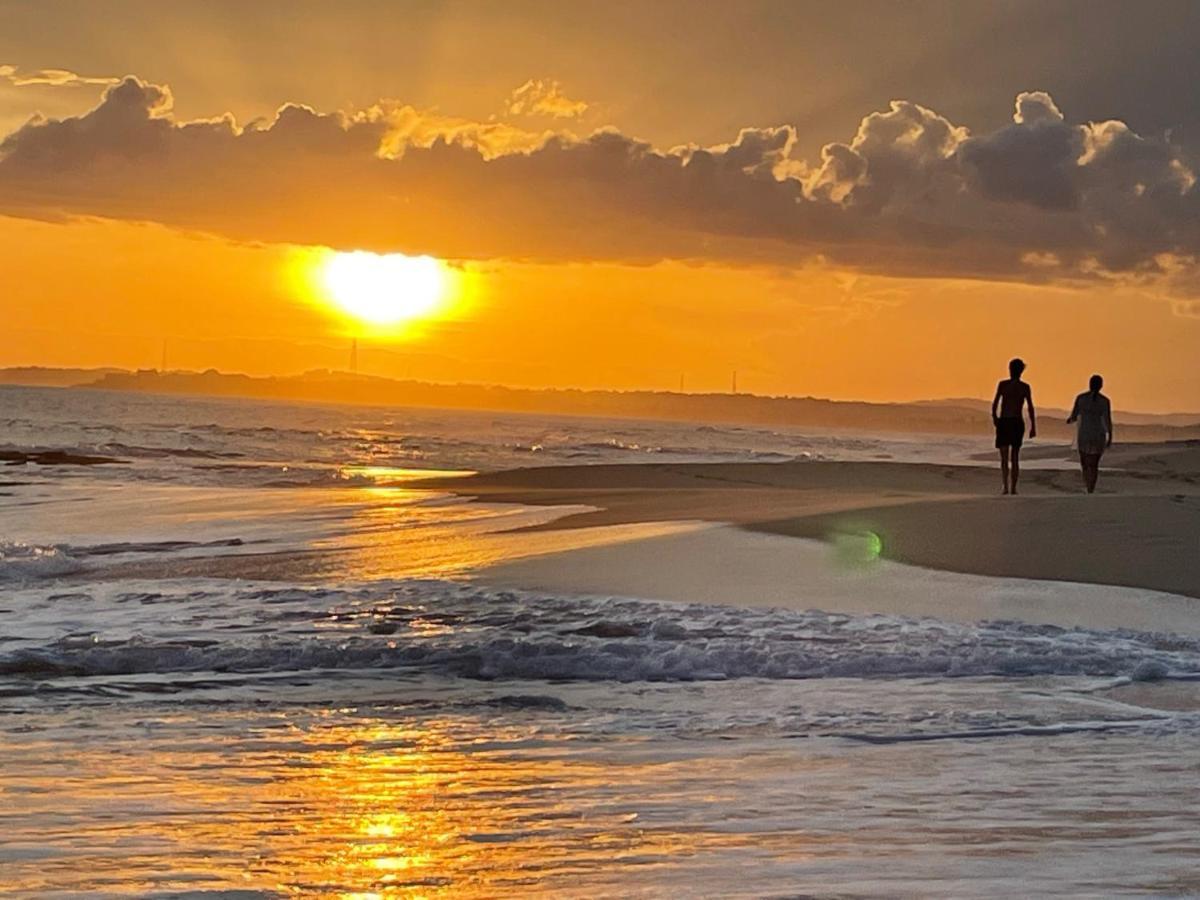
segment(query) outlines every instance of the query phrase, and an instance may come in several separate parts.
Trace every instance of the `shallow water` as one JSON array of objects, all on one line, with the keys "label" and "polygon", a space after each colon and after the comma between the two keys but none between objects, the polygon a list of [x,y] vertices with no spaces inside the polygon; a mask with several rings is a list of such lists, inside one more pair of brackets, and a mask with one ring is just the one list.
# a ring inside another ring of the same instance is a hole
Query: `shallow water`
[{"label": "shallow water", "polygon": [[[960,896],[1200,894],[1200,637],[1172,633],[677,603],[500,589],[486,583],[487,564],[659,532],[634,528],[536,535],[503,533],[563,512],[472,503],[405,487],[409,467],[465,469],[531,457],[561,461],[588,443],[600,459],[645,453],[605,443],[644,438],[706,458],[744,458],[807,445],[832,458],[903,452],[904,443],[671,425],[387,411],[0,389],[0,417],[11,445],[104,451],[129,461],[122,466],[0,469],[0,515],[0,882],[9,896],[486,896],[538,892],[567,896]],[[954,442],[922,448],[923,458],[952,458],[971,449]]]},{"label": "shallow water", "polygon": [[[478,685],[395,674],[384,683],[315,674],[260,688],[258,702],[232,700],[219,684],[187,702],[148,700],[25,714],[3,731],[6,785],[4,871],[10,890],[48,898],[77,891],[144,894],[244,890],[239,896],[489,896],[535,890],[574,896],[792,894],[985,896],[1038,894],[1194,893],[1197,882],[1195,730],[1153,723],[1083,696],[1073,704],[1053,678],[1019,687],[988,681],[942,685],[916,680],[899,693],[886,683],[836,679],[782,685],[750,680],[701,685]],[[979,718],[985,709],[1036,709],[1053,720],[1133,722],[1106,730],[878,745],[808,732],[840,728],[845,704],[876,712],[870,727],[879,732],[885,719],[922,719],[932,705],[945,717]],[[713,709],[764,705],[777,712],[713,716]]]}]

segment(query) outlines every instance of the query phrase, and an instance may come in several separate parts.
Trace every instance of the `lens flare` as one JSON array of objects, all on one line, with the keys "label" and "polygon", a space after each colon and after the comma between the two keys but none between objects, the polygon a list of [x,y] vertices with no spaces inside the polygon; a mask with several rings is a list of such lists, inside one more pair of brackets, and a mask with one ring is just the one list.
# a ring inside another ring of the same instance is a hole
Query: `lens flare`
[{"label": "lens flare", "polygon": [[883,551],[883,541],[880,535],[870,530],[836,532],[830,536],[834,557],[841,565],[851,568],[859,568],[871,565],[880,559]]}]

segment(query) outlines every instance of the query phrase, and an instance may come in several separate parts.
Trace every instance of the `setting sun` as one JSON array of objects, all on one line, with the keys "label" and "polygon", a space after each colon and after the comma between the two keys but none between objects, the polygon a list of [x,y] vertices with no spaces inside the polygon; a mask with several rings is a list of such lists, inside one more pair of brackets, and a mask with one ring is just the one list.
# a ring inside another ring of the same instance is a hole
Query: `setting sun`
[{"label": "setting sun", "polygon": [[322,265],[319,274],[320,283],[332,301],[342,310],[357,319],[376,326],[388,326],[403,323],[430,313],[446,300],[449,290],[449,279],[443,263],[429,256],[412,257],[401,254],[377,254],[364,251],[332,253]]}]

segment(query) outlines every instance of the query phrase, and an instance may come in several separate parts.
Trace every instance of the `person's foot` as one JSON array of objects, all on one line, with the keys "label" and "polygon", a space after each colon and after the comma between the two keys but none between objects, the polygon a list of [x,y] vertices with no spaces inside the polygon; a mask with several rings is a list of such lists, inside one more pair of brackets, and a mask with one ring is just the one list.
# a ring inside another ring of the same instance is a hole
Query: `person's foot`
[{"label": "person's foot", "polygon": [[1009,494],[1009,490],[1007,486],[1005,486],[1002,490],[1002,494],[1004,495],[1008,495]]}]

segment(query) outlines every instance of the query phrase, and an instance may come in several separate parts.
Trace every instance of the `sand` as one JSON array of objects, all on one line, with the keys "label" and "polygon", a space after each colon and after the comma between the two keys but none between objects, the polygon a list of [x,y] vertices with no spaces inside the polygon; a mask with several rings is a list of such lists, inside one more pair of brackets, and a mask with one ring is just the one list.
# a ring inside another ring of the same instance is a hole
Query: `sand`
[{"label": "sand", "polygon": [[1018,578],[997,578],[928,569],[869,557],[854,542],[832,543],[752,532],[735,526],[710,526],[637,540],[597,544],[560,553],[533,555],[489,567],[477,575],[487,585],[550,593],[633,597],[674,602],[803,610],[814,609],[847,614],[885,614],[966,622],[1005,620],[1106,630],[1120,629],[1200,635],[1200,604],[1193,598],[1137,588]]},{"label": "sand", "polygon": [[[883,560],[952,573],[1125,587],[1200,598],[1200,445],[1126,445],[1105,459],[1120,466],[1103,470],[1098,494],[1084,495],[1078,471],[1029,469],[1023,472],[1020,496],[999,496],[999,475],[994,466],[909,464],[885,462],[808,462],[757,464],[669,464],[560,467],[490,473],[435,484],[441,489],[491,502],[594,507],[536,527],[560,529],[671,521],[723,522],[760,536],[817,539],[841,548],[866,542]],[[603,547],[500,567],[492,575],[531,587],[572,587],[578,591],[677,597],[665,585],[690,579],[716,599],[732,594],[784,601],[781,585],[800,576],[787,568],[788,544],[696,535],[664,539],[668,544],[623,544],[620,556],[607,557]]]}]

